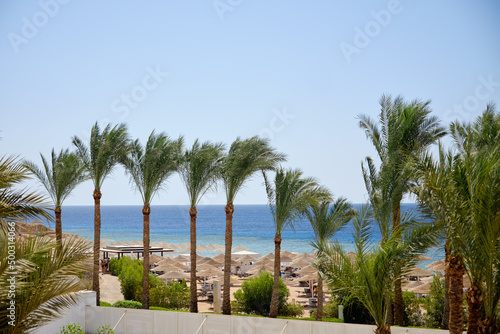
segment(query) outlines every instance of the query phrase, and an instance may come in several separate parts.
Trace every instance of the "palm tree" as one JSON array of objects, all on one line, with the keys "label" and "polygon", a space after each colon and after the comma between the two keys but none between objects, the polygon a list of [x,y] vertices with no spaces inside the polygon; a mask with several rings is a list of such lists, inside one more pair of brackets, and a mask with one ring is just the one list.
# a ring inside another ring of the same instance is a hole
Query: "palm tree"
[{"label": "palm tree", "polygon": [[141,195],[143,202],[143,247],[144,251],[143,264],[143,281],[142,304],[142,309],[149,309],[149,278],[150,268],[149,264],[150,226],[150,217],[151,209],[150,204],[152,200],[164,183],[172,174],[178,170],[182,154],[183,138],[173,141],[164,133],[156,134],[152,131],[144,148],[137,139],[130,146],[128,154],[123,160],[123,164],[133,183]]},{"label": "palm tree", "polygon": [[[26,333],[31,329],[36,328],[51,320],[61,316],[63,310],[77,301],[74,292],[83,289],[77,276],[91,269],[89,258],[86,251],[89,245],[81,239],[75,238],[69,238],[65,244],[60,247],[47,237],[13,237],[16,233],[14,223],[16,219],[31,217],[36,218],[41,216],[51,220],[52,217],[44,197],[34,192],[14,189],[15,185],[23,180],[29,178],[30,170],[16,158],[0,157],[0,328],[6,329],[6,333]],[[12,299],[10,286],[13,275],[16,280],[16,313],[13,320],[9,309]],[[11,271],[11,264],[14,259],[16,272]],[[11,251],[13,244],[16,249],[13,260]],[[52,252],[55,247],[59,248],[59,252]]]},{"label": "palm tree", "polygon": [[[15,239],[16,285],[16,293],[15,298],[16,312],[14,318],[9,318],[11,302],[9,285],[14,274],[9,268],[9,249],[12,245],[3,224],[0,230],[0,328],[6,329],[1,333],[27,333],[40,326],[63,315],[65,310],[79,301],[76,293],[84,288],[78,276],[92,269],[91,258],[87,251],[90,245],[89,241],[76,237],[67,238],[65,243],[61,246],[48,237],[38,236],[19,238]],[[52,251],[57,247],[57,252]]]},{"label": "palm tree", "polygon": [[456,248],[452,247],[450,240],[454,225],[465,218],[468,208],[457,201],[455,183],[453,173],[457,170],[454,166],[457,157],[450,152],[445,152],[443,146],[439,145],[439,160],[435,162],[431,154],[425,154],[417,160],[413,172],[417,181],[412,190],[417,196],[420,203],[421,211],[425,213],[428,218],[434,220],[443,233],[446,239],[445,246],[445,277],[446,297],[449,311],[442,316],[449,317],[442,322],[452,334],[463,333],[463,277],[465,270],[462,257]]},{"label": "palm tree", "polygon": [[291,170],[293,169],[286,170],[280,166],[276,171],[274,182],[270,181],[264,172],[264,176],[267,196],[275,227],[275,235],[274,239],[275,247],[274,274],[274,283],[269,316],[273,318],[277,318],[278,312],[279,292],[280,254],[282,235],[285,229],[289,226],[293,227],[300,216],[309,206],[316,205],[321,201],[327,200],[331,197],[329,191],[318,184],[314,178],[306,178],[302,177],[303,173],[300,169]]},{"label": "palm tree", "polygon": [[341,244],[337,241],[329,241],[321,245],[321,252],[319,252],[319,259],[315,265],[329,284],[338,291],[343,291],[357,298],[367,309],[374,319],[377,326],[375,333],[381,334],[390,333],[390,325],[387,321],[387,317],[390,306],[387,297],[392,288],[394,282],[403,272],[397,268],[400,264],[415,261],[416,257],[424,252],[429,244],[437,242],[437,234],[431,226],[423,225],[408,231],[404,239],[409,240],[408,244],[403,245],[397,240],[399,235],[392,235],[386,242],[370,247],[372,234],[370,228],[370,219],[371,213],[368,207],[364,206],[361,212],[357,213],[353,221],[353,235],[356,256],[354,262],[348,257]]},{"label": "palm tree", "polygon": [[[429,100],[425,102],[417,100],[408,103],[403,100],[402,96],[398,96],[394,100],[389,96],[383,95],[380,101],[381,109],[379,120],[380,125],[365,115],[361,115],[359,125],[374,146],[381,161],[381,173],[384,177],[383,189],[389,195],[392,210],[393,230],[399,229],[401,211],[400,204],[403,197],[409,190],[409,183],[411,176],[406,167],[408,159],[419,154],[446,134],[445,129],[441,127],[437,118],[428,116],[431,112]],[[401,280],[396,280],[395,285],[394,316],[395,324],[404,325]],[[369,194],[370,198],[374,195]]]},{"label": "palm tree", "polygon": [[243,140],[237,138],[232,144],[227,155],[223,160],[222,172],[221,176],[226,196],[227,203],[225,207],[226,219],[225,244],[224,279],[223,304],[223,314],[231,314],[230,295],[230,277],[231,259],[232,237],[232,219],[234,211],[234,200],[238,192],[251,177],[258,171],[264,171],[273,170],[280,162],[285,161],[285,155],[277,152],[269,146],[269,141],[256,136],[251,138]]},{"label": "palm tree", "polygon": [[[322,245],[332,238],[334,234],[348,223],[352,219],[354,212],[351,205],[346,199],[341,197],[332,203],[329,201],[324,201],[316,205],[309,206],[304,212],[304,215],[310,223],[315,235],[314,240],[310,243],[319,253],[322,249]],[[318,301],[315,321],[322,321],[323,301],[323,280],[320,274],[318,277]]]},{"label": "palm tree", "polygon": [[30,178],[30,172],[26,165],[20,162],[17,157],[12,157],[0,156],[0,219],[7,219],[11,220],[33,218],[43,217],[50,221],[54,220],[49,212],[49,205],[46,201],[45,197],[35,192],[31,192],[27,189],[20,190],[15,188],[18,183]]},{"label": "palm tree", "polygon": [[102,196],[101,189],[103,183],[107,176],[109,176],[122,157],[126,155],[129,143],[129,139],[126,126],[122,124],[112,127],[108,124],[102,131],[97,122],[96,122],[92,128],[88,147],[80,138],[73,136],[72,141],[76,148],[78,154],[81,159],[85,169],[94,185],[93,197],[94,199],[94,243],[93,274],[92,279],[93,289],[96,293],[96,305],[100,305],[99,268],[100,242],[101,219],[100,208],[100,201]]},{"label": "palm tree", "polygon": [[67,149],[61,150],[58,156],[52,149],[50,162],[41,154],[43,169],[38,167],[33,163],[26,160],[25,164],[45,188],[52,199],[54,204],[55,220],[55,224],[56,240],[60,246],[62,243],[62,231],[61,208],[64,201],[78,185],[87,179],[87,175],[79,157]]},{"label": "palm tree", "polygon": [[184,158],[179,168],[179,172],[187,191],[190,202],[189,216],[190,214],[190,225],[191,265],[190,312],[198,313],[197,297],[196,274],[196,225],[197,211],[196,207],[204,194],[215,186],[217,181],[220,177],[221,169],[221,160],[223,155],[224,145],[221,143],[214,143],[206,142],[201,144],[196,140],[191,149],[184,152]]}]

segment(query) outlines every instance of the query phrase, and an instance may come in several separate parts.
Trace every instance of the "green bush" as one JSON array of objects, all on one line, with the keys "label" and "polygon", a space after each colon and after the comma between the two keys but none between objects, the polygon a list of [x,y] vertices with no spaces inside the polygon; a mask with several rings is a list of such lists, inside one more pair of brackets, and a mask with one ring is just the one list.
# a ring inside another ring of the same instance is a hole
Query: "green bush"
[{"label": "green bush", "polygon": [[190,291],[184,281],[181,283],[173,282],[169,282],[167,285],[157,277],[153,276],[152,279],[150,276],[150,306],[156,306],[175,310],[184,309],[188,309],[190,304]]},{"label": "green bush", "polygon": [[[235,300],[232,304],[235,312],[241,312],[249,314],[254,314],[268,316],[270,311],[270,306],[273,287],[273,277],[270,272],[264,271],[258,275],[250,278],[244,281],[241,288],[234,293]],[[286,301],[289,295],[289,290],[280,278],[279,285],[279,291],[278,314],[282,315],[285,309]]]},{"label": "green bush", "polygon": [[423,319],[425,327],[436,328],[440,328],[442,323],[444,311],[445,293],[445,284],[443,280],[442,282],[436,274],[431,285],[431,291],[426,297],[423,304],[426,311]]},{"label": "green bush", "polygon": [[[122,263],[122,267],[118,276],[121,286],[121,291],[123,295],[125,300],[129,300],[142,301],[141,292],[142,294],[142,261],[129,259],[130,261],[126,260]],[[129,257],[123,257],[120,261],[123,259]]]},{"label": "green bush", "polygon": [[109,269],[112,275],[117,276],[121,273],[123,266],[133,261],[130,257],[126,256],[124,256],[119,259],[113,258],[110,261],[109,265]]},{"label": "green bush", "polygon": [[[338,306],[339,304],[337,300],[333,300],[333,299],[323,305],[323,317],[322,315],[323,320],[326,319],[338,319]],[[311,315],[314,319],[316,315],[316,310],[314,310],[311,314]]]},{"label": "green bush", "polygon": [[114,332],[109,325],[105,325],[107,326],[100,326],[96,334],[114,334]]},{"label": "green bush", "polygon": [[288,303],[285,304],[282,314],[282,316],[289,317],[299,317],[303,315],[304,311],[303,307],[300,303],[296,302],[293,298],[292,302]]},{"label": "green bush", "polygon": [[415,293],[407,291],[403,291],[404,318],[404,324],[407,326],[423,326],[423,323],[421,313],[421,307],[423,303],[423,299],[415,298]]},{"label": "green bush", "polygon": [[140,309],[142,308],[142,304],[140,302],[127,300],[122,300],[120,301],[116,301],[113,305],[113,307],[126,308],[136,309]]},{"label": "green bush", "polygon": [[59,333],[60,334],[85,334],[85,333],[79,324],[76,324],[72,323],[65,326],[64,325]]},{"label": "green bush", "polygon": [[98,306],[105,307],[112,307],[112,304],[107,302],[101,301],[100,300],[100,305]]}]

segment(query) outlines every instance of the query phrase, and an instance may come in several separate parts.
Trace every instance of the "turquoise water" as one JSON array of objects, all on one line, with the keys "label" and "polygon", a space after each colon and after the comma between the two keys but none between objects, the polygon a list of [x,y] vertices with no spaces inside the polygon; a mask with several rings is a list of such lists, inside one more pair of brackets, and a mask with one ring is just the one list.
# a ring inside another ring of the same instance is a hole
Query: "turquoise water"
[{"label": "turquoise water", "polygon": [[[233,247],[239,245],[243,246],[254,252],[264,255],[274,251],[274,244],[273,240],[275,232],[272,217],[267,205],[236,205],[233,217]],[[142,240],[142,206],[101,206],[101,239],[107,238],[117,241],[123,241]],[[189,206],[152,206],[150,218],[150,229],[151,241],[163,241],[174,244],[189,242],[189,228],[190,220],[188,212]],[[219,244],[224,245],[225,223],[224,205],[198,206],[197,229],[197,244]],[[62,211],[63,231],[81,236],[93,240],[93,206],[65,206]],[[314,235],[310,226],[306,221],[297,223],[293,228],[289,228],[283,233],[282,251],[287,250],[293,252],[314,252],[310,242]],[[333,236],[342,243],[347,251],[353,251],[352,234],[352,226],[350,224]],[[435,260],[443,257],[440,250],[432,250],[427,254]],[[377,228],[373,226],[373,242],[381,239]],[[402,204],[402,210],[412,210],[416,208],[415,204]],[[206,251],[201,255],[210,256],[216,254],[210,251]],[[362,205],[353,205],[358,209]]]}]

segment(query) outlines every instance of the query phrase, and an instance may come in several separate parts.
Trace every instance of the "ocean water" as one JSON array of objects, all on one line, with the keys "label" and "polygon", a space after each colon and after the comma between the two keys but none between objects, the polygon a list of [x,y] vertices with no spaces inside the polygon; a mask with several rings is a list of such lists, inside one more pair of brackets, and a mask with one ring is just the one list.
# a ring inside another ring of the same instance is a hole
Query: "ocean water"
[{"label": "ocean water", "polygon": [[[263,255],[274,252],[274,239],[275,231],[271,213],[267,205],[235,205],[235,210],[233,216],[233,247],[240,245]],[[101,239],[106,238],[117,241],[123,241],[142,240],[143,223],[142,206],[101,206]],[[174,244],[189,242],[189,232],[190,218],[188,212],[189,206],[151,206],[150,231],[151,241],[163,241]],[[216,243],[224,245],[225,223],[224,205],[198,206],[197,229],[197,244],[212,244]],[[72,233],[93,240],[93,206],[62,206],[62,226],[64,232]],[[289,227],[282,235],[282,251],[301,252],[313,252],[314,250],[310,243],[314,236],[312,229],[307,220],[295,224],[294,228]],[[352,224],[348,224],[333,237],[338,239],[347,251],[352,251],[354,247],[352,237]],[[443,257],[439,249],[432,249],[426,254],[435,260]],[[373,225],[373,242],[380,240],[380,234],[377,227]],[[416,204],[402,204],[402,211],[416,209]],[[210,251],[204,251],[202,256],[211,256],[216,254]],[[358,210],[362,205],[354,205]]]}]

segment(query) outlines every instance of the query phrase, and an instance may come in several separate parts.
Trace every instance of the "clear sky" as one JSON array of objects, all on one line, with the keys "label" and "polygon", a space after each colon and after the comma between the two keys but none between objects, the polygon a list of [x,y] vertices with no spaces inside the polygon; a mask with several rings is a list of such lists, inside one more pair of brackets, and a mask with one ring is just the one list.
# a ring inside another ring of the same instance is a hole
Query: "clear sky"
[{"label": "clear sky", "polygon": [[[136,1],[0,0],[0,137],[0,154],[17,154],[40,164],[39,152],[49,155],[50,150],[71,147],[71,136],[86,138],[93,123],[127,123],[132,137],[144,141],[153,129],[166,132],[173,137],[184,135],[188,146],[196,139],[221,141],[229,145],[237,137],[260,135],[270,138],[273,146],[289,156],[286,166],[303,168],[305,175],[316,177],[337,196],[345,196],[354,203],[366,202],[366,194],[359,164],[368,155],[375,156],[375,152],[358,126],[357,115],[365,114],[377,117],[379,111],[378,100],[383,93],[432,101],[433,112],[446,124],[455,119],[473,120],[491,100],[500,103],[500,1],[392,1],[332,1],[258,0]],[[102,205],[141,204],[140,196],[133,189],[121,166],[103,185]],[[153,204],[187,204],[187,197],[178,176],[174,175]],[[235,204],[266,203],[261,177],[256,177],[236,198]],[[90,181],[78,187],[65,205],[92,205],[92,185]],[[222,192],[208,198],[203,204],[223,204],[226,198]]]}]

